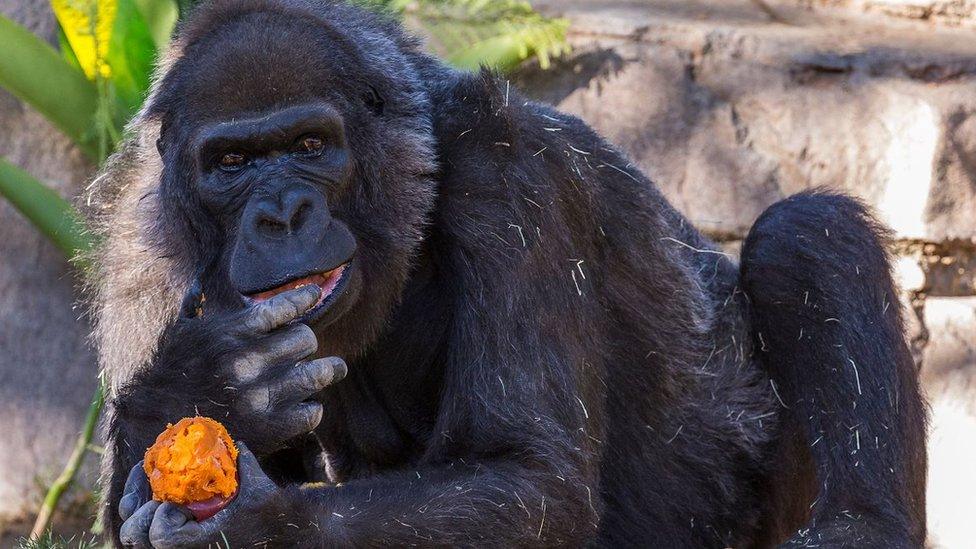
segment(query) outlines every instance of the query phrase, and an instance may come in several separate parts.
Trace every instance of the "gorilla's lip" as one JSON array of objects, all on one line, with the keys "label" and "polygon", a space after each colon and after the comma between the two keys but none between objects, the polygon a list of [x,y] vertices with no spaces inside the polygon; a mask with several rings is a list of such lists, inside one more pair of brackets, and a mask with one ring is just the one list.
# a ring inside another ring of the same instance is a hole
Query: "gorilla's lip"
[{"label": "gorilla's lip", "polygon": [[320,298],[302,317],[309,317],[328,306],[341,291],[349,261],[331,270],[317,273],[294,279],[279,286],[265,291],[249,295],[248,297],[256,302],[265,301],[281,293],[303,286],[314,284],[319,286],[321,290]]}]

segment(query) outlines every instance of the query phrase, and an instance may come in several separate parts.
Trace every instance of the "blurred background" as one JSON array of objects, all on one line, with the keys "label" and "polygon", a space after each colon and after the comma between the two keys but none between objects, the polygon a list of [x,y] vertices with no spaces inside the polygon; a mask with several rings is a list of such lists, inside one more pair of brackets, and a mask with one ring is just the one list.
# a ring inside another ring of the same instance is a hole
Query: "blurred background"
[{"label": "blurred background", "polygon": [[[461,68],[495,65],[530,96],[580,116],[623,150],[701,230],[734,254],[752,222],[767,205],[807,187],[827,185],[864,198],[894,230],[896,273],[902,287],[908,333],[931,407],[928,515],[931,547],[972,547],[971,520],[976,508],[976,38],[976,0],[537,0],[358,0],[404,22],[427,39],[428,47]],[[85,339],[90,329],[79,303],[77,271],[85,265],[65,259],[89,245],[69,206],[124,134],[124,123],[140,106],[154,62],[187,0],[0,0],[0,548],[16,545],[42,511],[41,528],[57,532],[44,546],[57,545],[62,535],[71,547],[92,539],[99,440],[86,438],[99,400],[96,360]]]}]

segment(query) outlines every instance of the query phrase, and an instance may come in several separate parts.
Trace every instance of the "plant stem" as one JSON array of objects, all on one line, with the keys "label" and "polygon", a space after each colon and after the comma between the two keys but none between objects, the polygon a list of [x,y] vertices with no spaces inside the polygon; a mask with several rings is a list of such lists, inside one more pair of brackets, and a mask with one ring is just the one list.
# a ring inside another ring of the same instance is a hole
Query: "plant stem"
[{"label": "plant stem", "polygon": [[99,415],[104,402],[104,387],[100,379],[86,416],[84,427],[77,440],[74,448],[62,472],[48,490],[41,508],[37,516],[30,535],[30,539],[40,539],[48,529],[52,517],[63,494],[71,485],[84,459],[89,442],[92,438]]}]

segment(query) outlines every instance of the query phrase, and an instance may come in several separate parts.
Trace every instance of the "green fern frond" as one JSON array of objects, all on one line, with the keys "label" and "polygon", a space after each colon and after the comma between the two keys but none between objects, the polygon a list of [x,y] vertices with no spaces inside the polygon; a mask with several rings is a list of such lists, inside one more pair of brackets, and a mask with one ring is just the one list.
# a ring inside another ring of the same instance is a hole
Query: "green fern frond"
[{"label": "green fern frond", "polygon": [[525,0],[352,0],[374,11],[402,17],[407,25],[427,36],[430,48],[460,68],[476,69],[482,64],[508,71],[529,57],[536,56],[542,68],[548,68],[551,59],[567,52],[569,48],[566,42],[567,20],[558,18],[548,18],[535,11]]},{"label": "green fern frond", "polygon": [[567,52],[566,35],[568,20],[543,17],[526,2],[519,0],[429,0],[410,4],[405,13],[408,23],[416,22],[429,37],[433,49],[458,67],[474,69],[483,64],[509,71],[530,56],[536,56],[543,68],[548,68],[551,58]]},{"label": "green fern frond", "polygon": [[349,0],[350,2],[375,12],[396,15],[400,15],[413,0]]}]

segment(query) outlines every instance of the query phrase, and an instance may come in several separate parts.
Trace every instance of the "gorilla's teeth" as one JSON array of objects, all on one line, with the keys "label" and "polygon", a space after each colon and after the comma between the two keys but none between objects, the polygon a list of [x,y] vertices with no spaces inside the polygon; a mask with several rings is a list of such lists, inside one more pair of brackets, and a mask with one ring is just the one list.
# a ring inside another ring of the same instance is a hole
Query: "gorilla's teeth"
[{"label": "gorilla's teeth", "polygon": [[346,264],[327,272],[315,274],[291,281],[271,290],[251,295],[250,297],[257,301],[263,301],[281,293],[302,287],[314,284],[319,286],[322,291],[319,299],[315,306],[321,304],[334,290],[346,266]]}]

